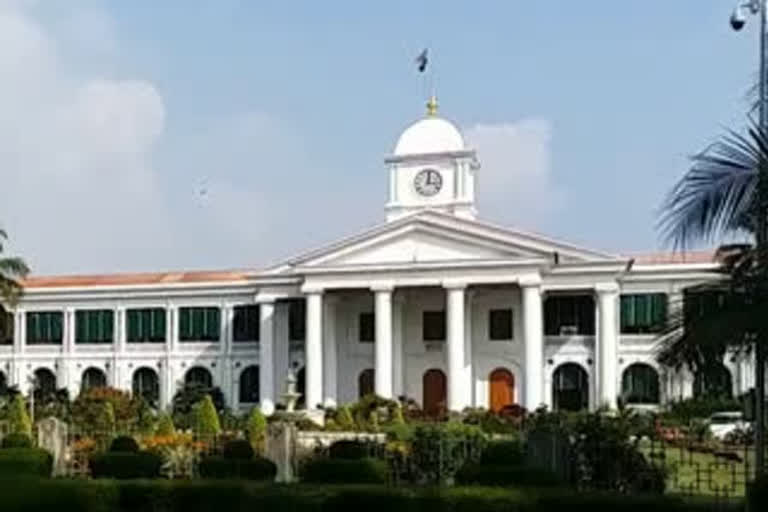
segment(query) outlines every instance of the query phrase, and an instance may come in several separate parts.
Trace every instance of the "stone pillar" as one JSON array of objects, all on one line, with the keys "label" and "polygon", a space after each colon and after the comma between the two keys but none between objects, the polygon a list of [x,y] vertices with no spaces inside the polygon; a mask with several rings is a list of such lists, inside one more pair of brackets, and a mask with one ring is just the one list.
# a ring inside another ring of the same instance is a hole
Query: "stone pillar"
[{"label": "stone pillar", "polygon": [[393,333],[392,337],[393,369],[393,393],[396,399],[405,395],[405,383],[404,381],[405,369],[403,339],[403,326],[405,299],[399,294],[394,295],[393,314]]},{"label": "stone pillar", "polygon": [[266,415],[270,415],[274,412],[275,406],[275,391],[274,386],[275,382],[274,371],[274,330],[275,304],[273,300],[265,299],[258,300],[259,304],[260,318],[259,341],[259,377],[260,407],[262,412]]},{"label": "stone pillar", "polygon": [[13,351],[14,353],[19,354],[23,352],[23,348],[25,344],[26,326],[26,319],[24,309],[17,309],[14,314],[14,321],[15,323],[14,328]]},{"label": "stone pillar", "polygon": [[375,373],[375,394],[388,399],[393,398],[393,347],[392,324],[392,285],[378,285],[373,287],[375,307]]},{"label": "stone pillar", "polygon": [[338,389],[337,382],[338,376],[336,328],[337,310],[337,297],[329,296],[325,296],[324,305],[323,330],[323,387],[324,391],[323,402],[324,406],[334,408],[337,406],[338,394]]},{"label": "stone pillar", "polygon": [[598,406],[606,405],[611,408],[617,407],[618,385],[617,371],[618,361],[617,353],[618,349],[618,328],[617,315],[618,287],[616,283],[603,283],[596,286],[598,298],[599,325],[598,348],[599,380]]},{"label": "stone pillar", "polygon": [[322,402],[323,396],[323,308],[323,297],[322,290],[311,290],[306,293],[306,337],[305,341],[306,379],[306,408],[312,410],[316,408]]},{"label": "stone pillar", "polygon": [[65,354],[70,354],[76,351],[76,317],[74,308],[68,307],[62,311],[63,329],[62,349]]},{"label": "stone pillar", "polygon": [[178,347],[178,330],[174,324],[177,318],[177,307],[169,305],[166,309],[166,352],[173,353]]},{"label": "stone pillar", "polygon": [[465,356],[464,333],[465,283],[448,283],[444,285],[446,290],[447,354],[447,405],[449,411],[460,411],[469,405],[468,399],[470,382],[465,382]]},{"label": "stone pillar", "polygon": [[275,303],[274,320],[274,338],[273,342],[274,370],[274,381],[273,388],[276,393],[275,397],[278,402],[284,390],[284,385],[289,367],[290,362],[289,317],[289,303],[284,301],[280,301]]},{"label": "stone pillar", "polygon": [[535,410],[545,402],[542,391],[544,378],[543,351],[543,312],[541,290],[541,278],[537,275],[524,277],[519,283],[522,289],[523,315],[524,351],[525,399],[523,405],[529,410]]}]

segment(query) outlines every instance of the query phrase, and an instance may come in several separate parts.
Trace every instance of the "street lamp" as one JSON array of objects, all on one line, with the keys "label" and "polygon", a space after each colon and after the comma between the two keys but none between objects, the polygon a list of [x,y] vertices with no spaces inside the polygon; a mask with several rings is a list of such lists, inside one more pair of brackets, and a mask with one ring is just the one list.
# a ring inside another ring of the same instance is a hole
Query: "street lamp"
[{"label": "street lamp", "polygon": [[[759,54],[758,113],[760,136],[764,137],[768,132],[766,128],[766,36],[766,23],[768,15],[768,0],[749,0],[738,3],[730,18],[730,25],[735,31],[739,31],[746,25],[746,14],[760,15]],[[755,351],[755,420],[755,448],[756,452],[755,463],[757,477],[761,476],[765,468],[765,359],[765,345],[768,340],[762,339],[756,344]],[[755,240],[758,260],[765,269],[768,264],[765,259],[768,252],[768,227],[765,212],[759,212]],[[761,209],[767,203],[762,195],[766,193],[764,184],[768,184],[768,162],[760,162],[758,168],[757,203]]]}]

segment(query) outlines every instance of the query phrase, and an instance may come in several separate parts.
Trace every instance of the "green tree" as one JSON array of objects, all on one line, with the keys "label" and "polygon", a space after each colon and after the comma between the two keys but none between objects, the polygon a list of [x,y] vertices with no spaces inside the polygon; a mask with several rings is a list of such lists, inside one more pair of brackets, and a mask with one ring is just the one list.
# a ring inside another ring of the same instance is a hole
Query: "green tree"
[{"label": "green tree", "polygon": [[254,450],[258,454],[263,454],[265,447],[267,424],[267,419],[258,407],[253,407],[248,418],[247,428],[249,441]]},{"label": "green tree", "polygon": [[176,433],[175,427],[173,421],[171,417],[168,413],[163,412],[159,416],[156,433],[159,435],[164,436],[168,436],[172,435]]},{"label": "green tree", "polygon": [[196,408],[196,431],[200,436],[211,437],[218,435],[221,431],[220,420],[212,399],[210,395],[205,395],[205,396]]},{"label": "green tree", "polygon": [[338,426],[341,430],[351,431],[356,429],[356,425],[349,408],[347,405],[342,405],[337,411],[335,421]]},{"label": "green tree", "polygon": [[[23,285],[22,280],[29,274],[29,268],[23,260],[17,257],[3,257],[4,244],[7,239],[7,234],[4,230],[0,229],[0,303],[4,303],[11,305],[15,305],[23,291]],[[2,310],[2,305],[0,304],[0,310]]]},{"label": "green tree", "polygon": [[32,431],[32,426],[24,398],[21,394],[16,394],[13,398],[9,406],[8,419],[10,432],[20,434],[24,434],[31,437]]}]

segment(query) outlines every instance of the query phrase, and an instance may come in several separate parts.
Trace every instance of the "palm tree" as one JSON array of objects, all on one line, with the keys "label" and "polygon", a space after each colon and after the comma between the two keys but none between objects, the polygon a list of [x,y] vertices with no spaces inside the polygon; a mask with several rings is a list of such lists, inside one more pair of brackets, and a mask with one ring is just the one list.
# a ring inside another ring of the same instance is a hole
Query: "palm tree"
[{"label": "palm tree", "polygon": [[721,361],[728,348],[749,351],[754,349],[756,365],[756,393],[758,472],[763,470],[763,448],[765,384],[765,355],[768,350],[768,246],[765,234],[768,209],[768,133],[752,122],[744,135],[732,131],[692,158],[693,165],[673,188],[663,202],[658,226],[664,240],[677,250],[684,250],[698,243],[710,243],[743,238],[747,242],[722,245],[715,255],[724,277],[687,290],[685,303],[672,314],[668,325],[661,337],[663,343],[660,359],[668,364],[686,364],[694,370],[706,373]]},{"label": "palm tree", "polygon": [[5,242],[7,239],[7,235],[5,231],[0,228],[0,308],[2,308],[2,303],[13,306],[17,302],[23,290],[21,281],[29,274],[29,269],[25,262],[20,258],[16,257],[2,257]]}]

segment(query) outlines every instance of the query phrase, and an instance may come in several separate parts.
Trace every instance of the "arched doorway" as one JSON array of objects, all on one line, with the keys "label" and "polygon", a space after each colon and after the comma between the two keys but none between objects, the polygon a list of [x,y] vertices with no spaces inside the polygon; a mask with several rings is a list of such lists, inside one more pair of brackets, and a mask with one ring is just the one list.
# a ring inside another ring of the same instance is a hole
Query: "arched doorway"
[{"label": "arched doorway", "polygon": [[154,407],[158,405],[159,401],[159,378],[157,373],[154,369],[147,367],[141,367],[134,372],[132,382],[132,391],[135,396],[140,396],[149,404]]},{"label": "arched doorway", "polygon": [[643,363],[634,363],[625,369],[622,376],[622,391],[621,395],[624,402],[630,404],[656,404],[660,403],[660,389],[658,372],[650,365]]},{"label": "arched doorway", "polygon": [[186,373],[184,379],[186,385],[193,385],[208,388],[213,387],[213,380],[212,375],[208,369],[198,366],[197,366],[189,369]]},{"label": "arched doorway", "polygon": [[373,394],[375,390],[375,376],[374,369],[364,369],[359,375],[358,378],[358,393],[359,399],[367,395]]},{"label": "arched doorway", "polygon": [[107,377],[103,370],[93,367],[89,367],[83,372],[81,382],[81,392],[82,392],[97,388],[102,388],[107,387]]},{"label": "arched doorway", "polygon": [[55,375],[49,368],[37,368],[34,372],[34,376],[36,383],[36,398],[49,397],[55,394],[57,387],[57,380]]},{"label": "arched doorway", "polygon": [[447,396],[446,377],[443,371],[438,369],[428,369],[423,376],[423,410],[429,416],[438,416],[445,412],[447,404]]},{"label": "arched doorway", "polygon": [[500,412],[504,407],[515,404],[515,384],[514,375],[508,370],[504,368],[497,368],[490,373],[489,380],[489,409],[494,412]]},{"label": "arched doorway", "polygon": [[579,365],[575,363],[566,363],[559,366],[555,371],[553,375],[553,409],[564,411],[576,411],[587,409],[589,405],[589,378],[587,372]]},{"label": "arched doorway", "polygon": [[731,373],[725,365],[721,364],[717,364],[709,368],[703,368],[695,373],[693,388],[694,397],[711,396],[709,397],[729,398],[733,398],[733,386]]},{"label": "arched doorway", "polygon": [[258,403],[260,399],[260,386],[259,366],[255,365],[252,365],[247,367],[241,372],[239,382],[239,403]]}]

